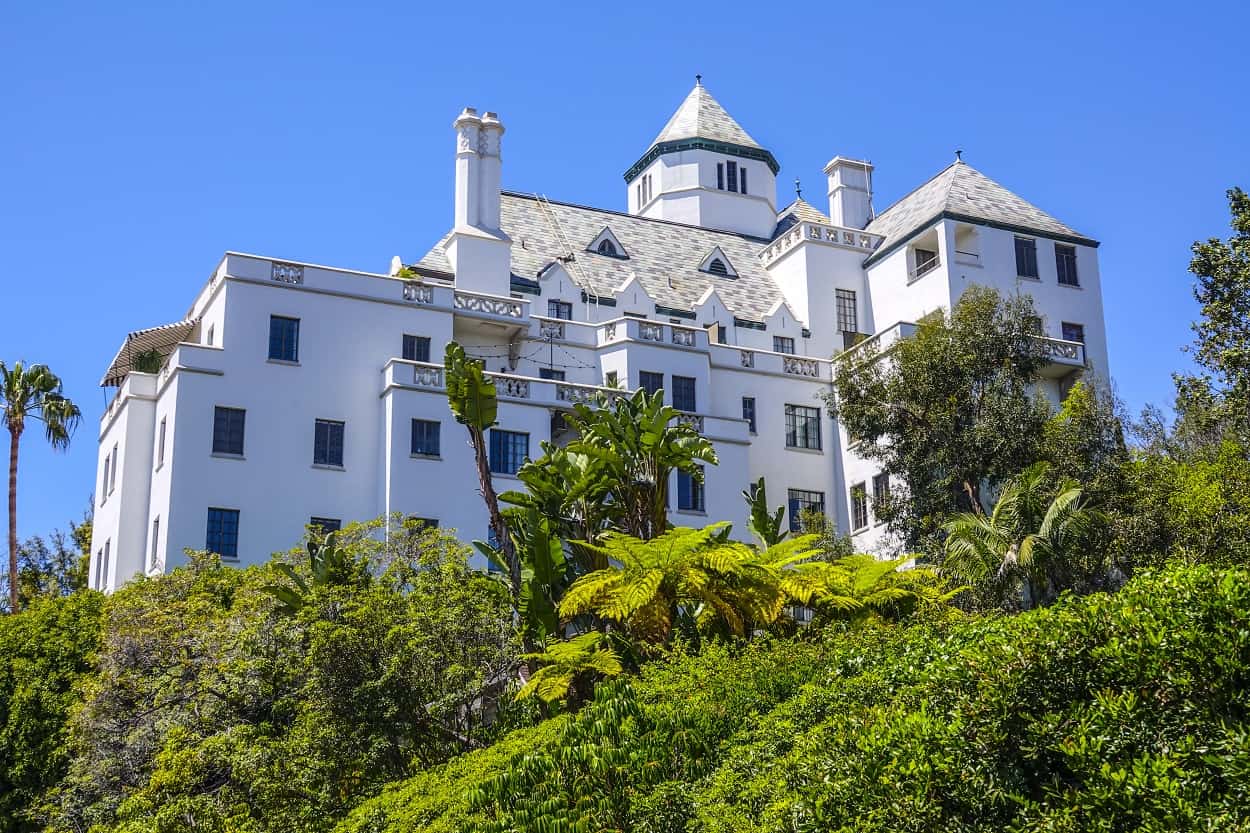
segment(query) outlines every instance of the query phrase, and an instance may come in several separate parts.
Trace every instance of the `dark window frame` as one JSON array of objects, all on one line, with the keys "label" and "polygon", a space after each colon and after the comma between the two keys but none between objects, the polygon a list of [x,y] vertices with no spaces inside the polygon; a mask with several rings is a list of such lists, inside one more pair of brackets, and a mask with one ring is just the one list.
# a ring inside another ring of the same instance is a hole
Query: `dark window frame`
[{"label": "dark window frame", "polygon": [[345,422],[340,420],[332,420],[316,418],[314,428],[314,438],[313,465],[327,466],[339,468],[344,467]]},{"label": "dark window frame", "polygon": [[270,325],[268,359],[274,361],[298,363],[299,359],[299,341],[300,319],[287,316],[271,315],[270,314]]},{"label": "dark window frame", "polygon": [[548,317],[563,320],[572,320],[572,303],[558,299],[549,299],[548,304]]},{"label": "dark window frame", "polygon": [[638,388],[647,391],[648,395],[654,395],[656,392],[664,389],[664,373],[658,372],[639,370],[639,377]]},{"label": "dark window frame", "polygon": [[851,509],[852,531],[857,531],[865,529],[869,526],[868,503],[867,487],[865,482],[858,482],[849,488]]},{"label": "dark window frame", "polygon": [[839,332],[858,332],[857,294],[854,290],[842,289],[835,289],[837,323]]},{"label": "dark window frame", "polygon": [[492,474],[516,475],[520,468],[529,458],[529,447],[530,433],[497,428],[491,428],[489,440],[489,467]]},{"label": "dark window frame", "polygon": [[697,378],[674,374],[670,376],[671,382],[670,390],[672,407],[677,410],[689,413],[697,413]]},{"label": "dark window frame", "polygon": [[1055,244],[1056,266],[1059,285],[1075,287],[1080,287],[1076,247],[1071,245]]},{"label": "dark window frame", "polygon": [[825,493],[819,491],[788,488],[787,501],[790,532],[802,532],[801,518],[804,511],[816,508],[822,516],[827,514],[826,510]]},{"label": "dark window frame", "polygon": [[726,160],[726,170],[727,190],[735,193],[738,191],[737,182],[737,163],[733,160]]},{"label": "dark window frame", "polygon": [[311,516],[309,522],[309,526],[317,528],[322,535],[327,535],[331,533],[340,531],[342,527],[342,519],[316,516]]},{"label": "dark window frame", "polygon": [[437,420],[432,420],[412,418],[410,428],[410,455],[422,457],[441,457],[441,422]]},{"label": "dark window frame", "polygon": [[773,335],[773,352],[789,355],[794,355],[797,350],[794,337]]},{"label": "dark window frame", "polygon": [[1017,277],[1032,279],[1039,279],[1040,275],[1038,268],[1037,251],[1037,242],[1035,238],[1021,237],[1014,237]]},{"label": "dark window frame", "polygon": [[787,448],[822,451],[822,433],[820,408],[787,403],[785,407],[785,440]]},{"label": "dark window frame", "polygon": [[706,512],[706,503],[705,484],[702,478],[697,478],[692,474],[679,470],[677,474],[677,510],[685,512]]},{"label": "dark window frame", "polygon": [[222,560],[238,560],[238,547],[240,516],[240,510],[218,507],[209,507],[208,512],[205,550],[218,554]]},{"label": "dark window frame", "polygon": [[566,381],[566,375],[564,370],[547,367],[539,367],[539,375],[541,379],[552,381]]},{"label": "dark window frame", "polygon": [[748,421],[749,432],[752,434],[757,434],[757,422],[756,397],[742,397],[742,418]]},{"label": "dark window frame", "polygon": [[430,362],[431,337],[405,333],[402,338],[401,353],[402,358],[409,361]]},{"label": "dark window frame", "polygon": [[[1083,344],[1085,343],[1085,328],[1083,324],[1073,322],[1063,321],[1061,324],[1061,333],[1063,340],[1077,342]],[[1070,332],[1070,328],[1076,330],[1076,333]],[[1075,334],[1080,337],[1070,337]]]},{"label": "dark window frame", "polygon": [[[240,457],[244,455],[246,431],[246,409],[224,406],[215,406],[212,445],[212,453]],[[237,423],[233,420],[237,417]]]}]

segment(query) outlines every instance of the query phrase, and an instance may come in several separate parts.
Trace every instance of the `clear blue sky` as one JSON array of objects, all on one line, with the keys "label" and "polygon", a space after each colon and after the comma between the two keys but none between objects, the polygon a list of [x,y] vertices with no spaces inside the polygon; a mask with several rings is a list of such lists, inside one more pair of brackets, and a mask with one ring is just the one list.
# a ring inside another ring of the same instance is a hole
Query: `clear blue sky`
[{"label": "clear blue sky", "polygon": [[19,534],[43,533],[81,514],[93,489],[98,420],[105,400],[97,381],[128,331],[178,320],[225,249],[384,272],[392,255],[418,258],[452,222],[453,119],[465,104],[499,111],[506,125],[503,186],[597,206],[624,208],[623,174],[687,93],[696,72],[732,114],[780,160],[783,202],[796,175],[818,206],[824,204],[821,167],[835,153],[871,159],[880,209],[939,171],[961,147],[968,162],[1078,230],[1099,240],[1113,376],[1130,409],[1168,401],[1195,310],[1186,269],[1192,241],[1227,232],[1226,188],[1250,185],[1250,72],[1244,49],[1250,14],[1240,2],[904,3],[847,4],[623,3],[608,6],[474,3],[210,3],[9,3],[0,27],[0,356],[48,363],[86,414],[69,454],[51,453],[37,432],[24,440]]}]

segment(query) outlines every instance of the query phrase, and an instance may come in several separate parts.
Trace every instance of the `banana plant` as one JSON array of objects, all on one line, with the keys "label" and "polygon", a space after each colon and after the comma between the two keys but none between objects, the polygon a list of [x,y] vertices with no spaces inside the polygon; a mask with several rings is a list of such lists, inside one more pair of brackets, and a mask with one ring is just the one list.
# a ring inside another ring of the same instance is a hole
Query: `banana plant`
[{"label": "banana plant", "polygon": [[338,545],[335,533],[330,533],[322,544],[310,537],[307,546],[309,555],[310,577],[306,580],[291,564],[279,562],[274,564],[274,568],[288,578],[294,585],[271,584],[261,587],[264,591],[275,597],[287,614],[295,614],[312,600],[316,588],[349,584],[356,578],[357,564],[348,550]]},{"label": "banana plant", "polygon": [[782,542],[788,536],[788,530],[783,529],[783,520],[785,512],[785,505],[778,507],[775,512],[770,512],[767,497],[764,478],[760,477],[758,481],[742,492],[750,511],[748,528],[756,537],[764,548],[772,547]]}]

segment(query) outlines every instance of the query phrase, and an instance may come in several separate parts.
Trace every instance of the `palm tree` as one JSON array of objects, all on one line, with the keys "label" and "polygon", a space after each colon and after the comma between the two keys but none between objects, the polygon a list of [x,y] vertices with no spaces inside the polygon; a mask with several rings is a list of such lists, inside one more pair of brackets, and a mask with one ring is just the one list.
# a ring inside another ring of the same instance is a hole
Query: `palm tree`
[{"label": "palm tree", "polygon": [[1047,463],[1035,463],[1007,483],[989,516],[961,512],[943,525],[947,535],[943,571],[1000,599],[1008,594],[1018,581],[1023,581],[1027,594],[1027,605],[1033,605],[1054,594],[1093,531],[1103,522],[1103,516],[1084,502],[1082,489],[1072,481],[1062,481],[1052,488]]},{"label": "palm tree", "polygon": [[19,607],[18,588],[17,481],[20,438],[26,426],[27,417],[43,422],[47,439],[54,449],[65,449],[81,418],[80,409],[62,394],[62,381],[44,365],[36,364],[25,368],[21,362],[16,362],[11,370],[0,361],[0,405],[5,423],[10,435],[8,508],[9,512],[9,569],[10,611],[16,613]]}]

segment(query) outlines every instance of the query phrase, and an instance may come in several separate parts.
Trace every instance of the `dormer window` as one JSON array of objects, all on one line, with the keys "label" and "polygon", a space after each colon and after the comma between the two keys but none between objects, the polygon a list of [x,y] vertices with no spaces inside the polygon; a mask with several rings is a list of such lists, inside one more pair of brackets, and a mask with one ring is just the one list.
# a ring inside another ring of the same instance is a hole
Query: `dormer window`
[{"label": "dormer window", "polygon": [[586,250],[604,256],[620,259],[628,259],[628,253],[618,238],[613,234],[610,228],[605,226],[602,230],[589,244]]},{"label": "dormer window", "polygon": [[730,260],[718,245],[709,252],[699,266],[700,271],[721,277],[737,278],[738,274]]},{"label": "dormer window", "polygon": [[707,271],[713,274],[721,276],[728,276],[728,271],[726,265],[720,258],[713,258],[709,264]]},{"label": "dormer window", "polygon": [[618,253],[615,244],[609,239],[604,239],[598,244],[597,249],[598,253],[606,256],[617,257]]}]

